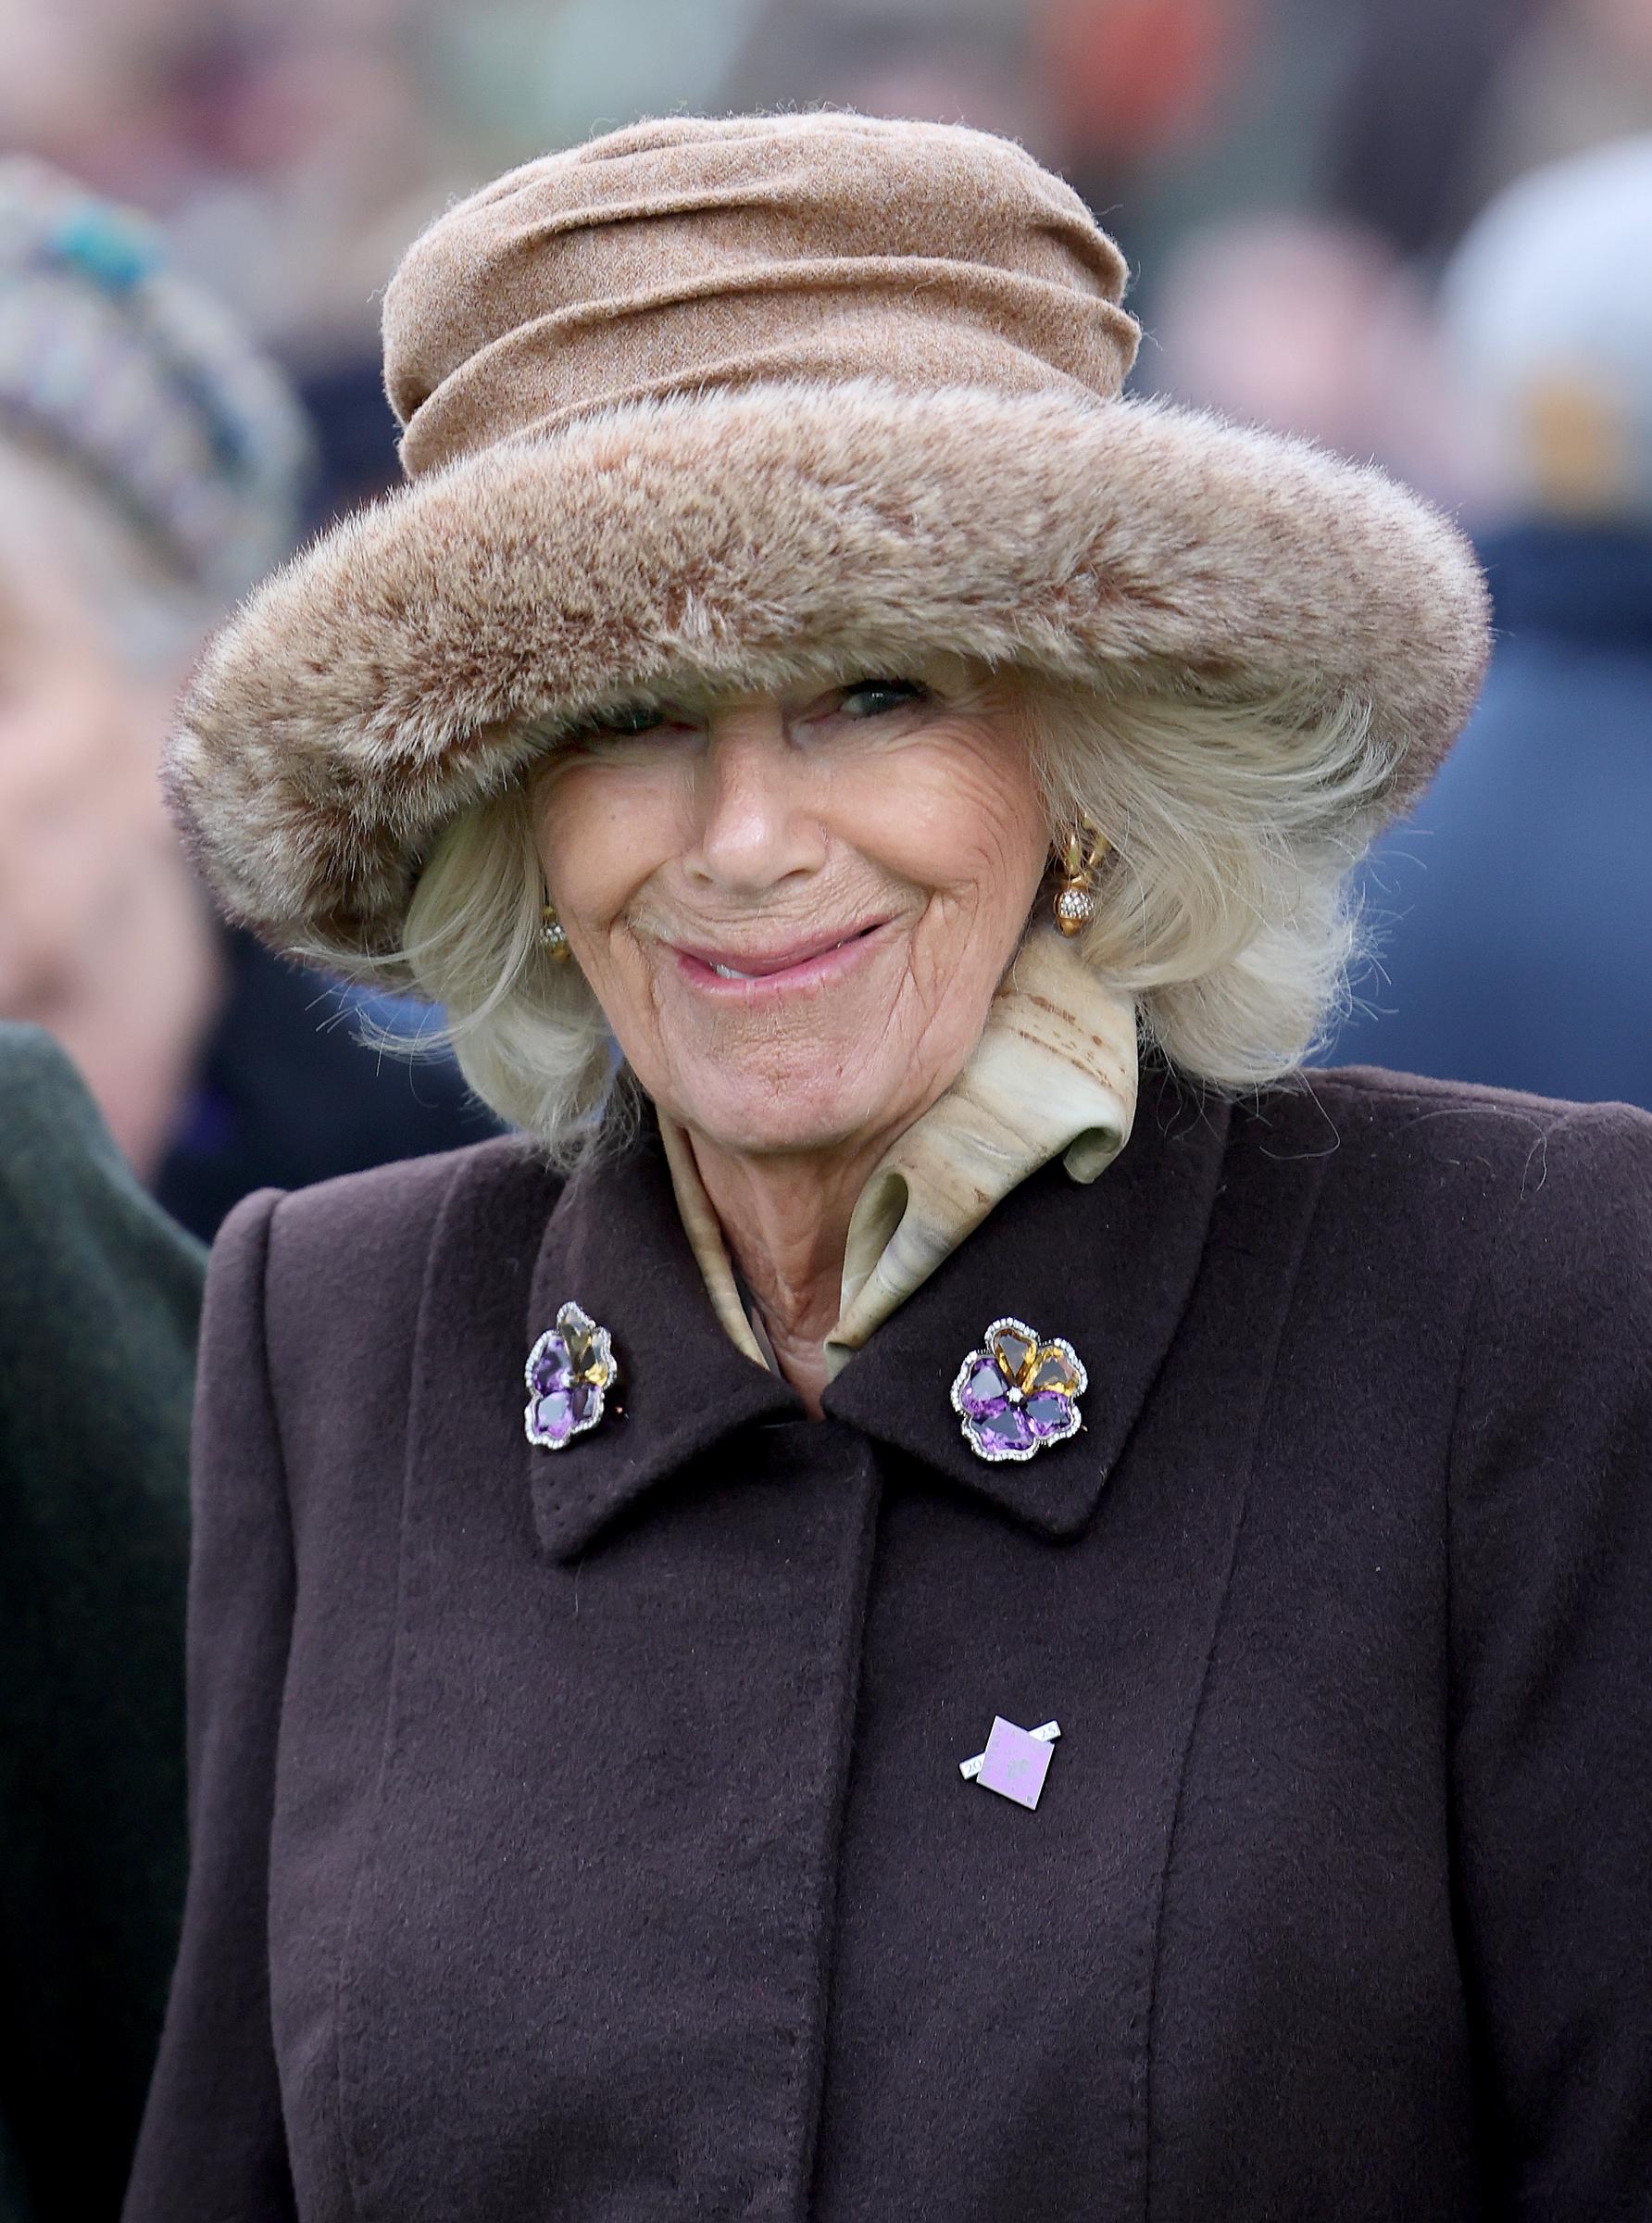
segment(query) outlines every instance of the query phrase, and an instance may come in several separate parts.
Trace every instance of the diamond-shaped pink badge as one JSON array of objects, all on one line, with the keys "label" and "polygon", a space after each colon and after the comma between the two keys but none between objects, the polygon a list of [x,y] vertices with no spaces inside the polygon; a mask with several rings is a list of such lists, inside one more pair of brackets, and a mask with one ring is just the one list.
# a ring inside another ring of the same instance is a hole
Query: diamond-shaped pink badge
[{"label": "diamond-shaped pink badge", "polygon": [[1004,1718],[995,1717],[977,1780],[981,1784],[1030,1809],[1035,1809],[1052,1757],[1052,1745]]}]

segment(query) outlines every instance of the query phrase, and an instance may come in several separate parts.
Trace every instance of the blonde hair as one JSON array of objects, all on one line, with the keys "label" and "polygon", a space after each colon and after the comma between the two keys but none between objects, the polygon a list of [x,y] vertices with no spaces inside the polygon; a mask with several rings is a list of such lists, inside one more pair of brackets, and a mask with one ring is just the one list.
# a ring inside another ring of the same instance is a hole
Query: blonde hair
[{"label": "blonde hair", "polygon": [[[1021,710],[1053,839],[1087,823],[1106,833],[1112,849],[1096,879],[1097,914],[1076,947],[1110,986],[1136,998],[1143,1033],[1182,1074],[1221,1093],[1244,1092],[1295,1071],[1343,1010],[1358,929],[1347,896],[1348,873],[1380,822],[1392,772],[1370,747],[1363,705],[1309,717],[1285,695],[1265,707],[1227,705],[1187,681],[1103,691],[1022,673]],[[408,912],[402,954],[423,993],[446,1010],[444,1034],[472,1087],[501,1116],[534,1136],[558,1163],[582,1157],[615,1099],[621,1069],[602,1009],[576,966],[557,963],[539,937],[544,883],[534,834],[530,776],[474,807],[445,831],[424,867]]]}]

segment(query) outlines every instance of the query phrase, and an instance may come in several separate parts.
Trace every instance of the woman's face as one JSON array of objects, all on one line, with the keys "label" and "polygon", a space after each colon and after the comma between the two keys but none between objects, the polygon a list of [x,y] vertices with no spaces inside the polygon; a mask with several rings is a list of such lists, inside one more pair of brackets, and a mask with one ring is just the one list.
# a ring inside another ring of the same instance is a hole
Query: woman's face
[{"label": "woman's face", "polygon": [[830,685],[613,710],[557,747],[535,791],[535,827],[546,880],[572,948],[631,1066],[661,1110],[724,1149],[757,1154],[869,1144],[897,1132],[945,1092],[976,1045],[995,990],[1018,945],[1047,860],[1048,835],[1031,768],[1021,689],[1012,675],[982,676],[952,660]]},{"label": "woman's face", "polygon": [[171,848],[156,786],[155,765],[168,714],[169,689],[124,672],[65,565],[52,561],[50,548],[30,555],[0,533],[0,1016],[52,1023],[107,956],[130,917],[136,886]]}]

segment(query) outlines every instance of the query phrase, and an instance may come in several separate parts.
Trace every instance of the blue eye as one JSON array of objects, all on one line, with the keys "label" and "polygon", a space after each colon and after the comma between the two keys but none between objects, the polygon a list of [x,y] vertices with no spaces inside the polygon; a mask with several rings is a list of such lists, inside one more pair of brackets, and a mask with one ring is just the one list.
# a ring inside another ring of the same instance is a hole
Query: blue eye
[{"label": "blue eye", "polygon": [[[920,684],[900,679],[874,678],[850,684],[843,690],[842,708],[855,718],[865,719],[886,715],[892,710],[928,699],[928,691]],[[850,707],[857,702],[867,702],[869,697],[870,706],[857,710]]]}]

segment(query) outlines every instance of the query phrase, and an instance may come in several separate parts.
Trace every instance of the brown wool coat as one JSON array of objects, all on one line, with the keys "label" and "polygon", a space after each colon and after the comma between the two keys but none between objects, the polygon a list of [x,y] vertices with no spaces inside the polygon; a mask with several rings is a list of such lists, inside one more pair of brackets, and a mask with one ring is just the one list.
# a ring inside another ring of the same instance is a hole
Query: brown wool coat
[{"label": "brown wool coat", "polygon": [[[1123,1159],[1087,1191],[1051,1168],[1019,1189],[846,1367],[818,1425],[723,1338],[692,1264],[656,1147],[561,1189],[512,1141],[243,1205],[215,1253],[199,1412],[192,1648],[194,1863],[182,1953],[127,2223],[611,2223],[700,2217],[778,2223],[1575,2223],[1652,2215],[1652,1120],[1342,1073],[1245,1108],[1202,1113],[1152,1086]],[[946,1404],[953,1370],[1004,1312],[1070,1338],[1090,1367],[1083,1433],[1024,1464],[982,1464]],[[570,1296],[613,1330],[627,1410],[556,1456],[523,1441],[521,1370],[530,1341]],[[995,1714],[1063,1731],[1035,1813],[960,1778]]]}]

